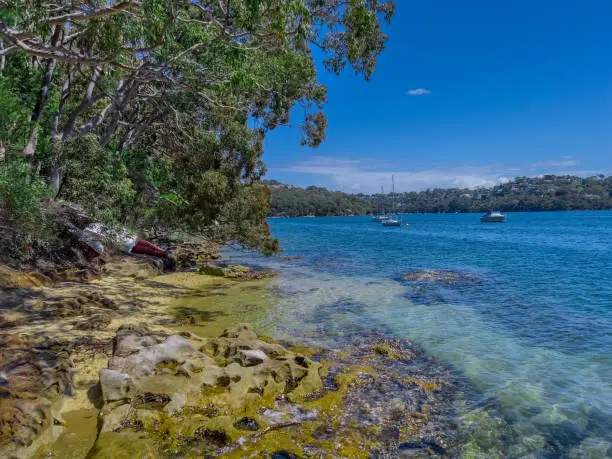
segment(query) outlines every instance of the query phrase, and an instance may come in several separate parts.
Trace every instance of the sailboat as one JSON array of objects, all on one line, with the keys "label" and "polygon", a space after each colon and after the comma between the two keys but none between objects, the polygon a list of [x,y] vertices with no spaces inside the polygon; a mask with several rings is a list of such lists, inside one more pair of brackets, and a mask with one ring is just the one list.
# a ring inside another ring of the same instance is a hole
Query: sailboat
[{"label": "sailboat", "polygon": [[[389,217],[385,214],[384,210],[384,206],[380,206],[380,198],[379,200],[379,204],[377,207],[377,215],[372,216],[372,222],[380,223],[385,221],[389,219]],[[384,195],[384,189],[381,185],[381,195]],[[380,211],[382,208],[382,212]]]},{"label": "sailboat", "polygon": [[398,227],[402,226],[402,221],[400,217],[396,214],[394,213],[396,212],[395,197],[394,177],[392,174],[392,192],[394,201],[393,202],[393,213],[395,214],[382,221],[382,225],[386,227]]}]

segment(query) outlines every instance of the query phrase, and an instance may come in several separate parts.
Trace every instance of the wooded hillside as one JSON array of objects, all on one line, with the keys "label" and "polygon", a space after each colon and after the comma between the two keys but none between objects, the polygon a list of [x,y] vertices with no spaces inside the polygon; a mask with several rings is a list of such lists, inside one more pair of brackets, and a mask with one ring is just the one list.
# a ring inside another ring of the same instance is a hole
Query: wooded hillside
[{"label": "wooded hillside", "polygon": [[398,213],[481,212],[497,209],[508,212],[562,210],[595,210],[612,209],[612,177],[598,176],[583,178],[575,176],[564,176],[546,175],[533,178],[519,177],[514,180],[488,188],[467,189],[463,188],[434,189],[417,192],[366,195],[362,194],[353,195],[314,187],[305,189],[280,184],[276,182],[270,185],[272,192],[272,204],[270,216],[332,215],[358,215],[381,212],[391,212],[395,208]]}]

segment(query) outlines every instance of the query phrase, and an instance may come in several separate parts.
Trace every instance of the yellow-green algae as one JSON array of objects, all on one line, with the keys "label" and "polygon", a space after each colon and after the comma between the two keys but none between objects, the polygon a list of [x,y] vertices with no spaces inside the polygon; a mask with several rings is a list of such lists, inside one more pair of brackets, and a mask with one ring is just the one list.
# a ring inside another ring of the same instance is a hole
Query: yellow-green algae
[{"label": "yellow-green algae", "polygon": [[[238,448],[223,456],[228,458],[261,457],[279,450],[284,450],[302,457],[305,448],[318,450],[334,457],[347,458],[369,458],[369,453],[377,444],[368,430],[372,428],[356,424],[344,424],[343,405],[347,393],[362,384],[364,375],[376,376],[375,370],[368,366],[350,366],[334,378],[338,390],[325,392],[321,397],[311,401],[305,401],[302,406],[317,413],[317,419],[303,422],[297,425],[274,430],[252,442],[246,442]],[[312,436],[319,428],[329,426],[334,433],[333,437],[329,439],[318,439]]]},{"label": "yellow-green algae", "polygon": [[[217,336],[221,330],[242,320],[256,323],[274,298],[269,291],[269,280],[239,281],[193,273],[177,273],[166,275],[156,275],[154,270],[135,259],[122,259],[106,267],[107,275],[93,282],[58,284],[52,287],[38,287],[50,296],[77,300],[91,292],[101,293],[119,305],[119,310],[115,312],[110,326],[104,330],[88,331],[77,330],[71,325],[72,317],[60,317],[50,321],[26,322],[13,329],[16,335],[43,335],[66,342],[90,337],[110,343],[117,329],[123,324],[136,322],[147,323],[152,330],[166,331],[170,335],[173,331],[190,332],[200,336]],[[33,457],[83,458],[96,439],[96,418],[89,415],[98,412],[97,377],[98,371],[107,366],[108,356],[101,353],[84,355],[72,353],[75,361],[75,382],[72,395],[66,398],[62,413],[64,425],[57,442],[45,443],[35,452]],[[179,320],[187,307],[206,316],[207,320],[198,321],[197,325],[183,325]],[[125,457],[134,457],[127,452]]]},{"label": "yellow-green algae", "polygon": [[[237,422],[244,417],[255,420],[262,430],[271,427],[270,420],[263,415],[265,409],[276,409],[275,402],[282,396],[295,403],[303,402],[321,391],[320,364],[285,349],[281,346],[260,341],[249,327],[243,324],[225,332],[220,338],[204,339],[200,350],[208,355],[192,352],[184,355],[189,359],[203,362],[206,368],[200,377],[183,378],[170,371],[151,376],[140,376],[137,380],[143,391],[172,394],[172,400],[183,398],[185,406],[177,411],[164,408],[140,411],[133,398],[131,405],[119,402],[108,404],[103,410],[101,432],[110,432],[104,436],[106,444],[96,443],[96,453],[102,457],[113,457],[115,446],[111,433],[121,433],[120,439],[130,435],[142,435],[157,446],[161,455],[178,455],[185,457],[203,448],[213,452],[219,447],[236,442],[242,437],[249,437],[248,433],[236,427]],[[269,357],[254,364],[238,365],[244,349],[267,353]],[[225,355],[231,363],[224,371],[211,363],[211,357],[219,354]],[[138,361],[138,354],[131,354],[129,361],[116,357],[111,368],[123,371],[120,363]],[[124,339],[133,342],[133,338],[128,335]],[[192,390],[199,387],[199,395]],[[293,417],[288,411],[286,416]],[[163,370],[169,370],[165,364]]]},{"label": "yellow-green algae", "polygon": [[191,292],[177,298],[170,300],[168,304],[170,312],[177,320],[178,324],[169,328],[184,330],[202,337],[210,337],[217,336],[225,330],[238,323],[244,322],[253,324],[258,332],[271,332],[270,328],[257,327],[266,311],[278,299],[270,290],[270,279],[247,281],[237,281],[211,276],[189,273],[178,273],[153,279],[166,284],[189,288]]},{"label": "yellow-green algae", "polygon": [[[380,430],[379,426],[369,426],[347,421],[343,408],[347,394],[354,391],[370,377],[376,377],[376,371],[367,363],[371,356],[363,359],[363,365],[349,365],[333,379],[338,390],[322,392],[319,383],[305,382],[288,395],[290,400],[317,414],[315,419],[302,420],[294,425],[283,425],[270,431],[269,420],[263,414],[264,408],[273,408],[277,396],[274,390],[264,388],[260,393],[244,394],[239,405],[227,390],[218,386],[203,388],[198,400],[193,400],[178,412],[167,413],[162,410],[139,410],[139,423],[133,414],[126,416],[125,428],[119,432],[102,432],[87,457],[96,458],[164,457],[174,451],[182,457],[202,457],[201,444],[196,439],[203,426],[211,433],[222,433],[231,446],[224,458],[260,457],[283,449],[303,457],[305,449],[318,451],[325,456],[354,458],[365,457],[378,446],[375,439]],[[120,325],[136,321],[147,323],[151,329],[169,333],[184,332],[194,340],[217,336],[225,329],[239,322],[255,323],[258,333],[273,331],[257,325],[265,315],[267,308],[278,299],[270,291],[270,280],[239,281],[193,273],[176,273],[142,279],[136,277],[106,277],[92,284],[121,306],[109,329],[95,332],[100,338],[111,339]],[[63,413],[67,428],[57,443],[41,451],[51,457],[82,458],[88,444],[93,445],[93,418],[89,415],[97,411],[88,396],[94,386],[92,374],[106,365],[106,356],[99,355],[93,361],[77,363],[77,371],[84,373],[84,384],[76,392],[75,403],[70,401],[67,405],[72,410]],[[420,412],[405,414],[415,418],[401,432],[401,437],[408,438],[417,432],[422,418],[426,418],[428,406],[424,406]],[[394,346],[383,343],[373,349],[374,353],[391,358],[410,358]],[[235,428],[234,423],[242,417],[248,417],[257,421],[260,427],[258,432],[251,433]],[[295,345],[291,352],[310,357],[320,350]],[[334,432],[331,438],[312,435],[326,426]],[[437,390],[435,383],[415,381],[424,391]],[[325,376],[330,365],[322,361],[318,376]],[[177,365],[169,363],[159,371],[177,371]],[[214,356],[214,362],[221,367],[225,364],[223,356]],[[56,326],[57,335],[66,337],[65,327]],[[275,343],[273,339],[262,337],[262,342]],[[236,448],[239,438],[248,439]],[[136,408],[127,407],[132,414]],[[249,435],[257,441],[248,441]]]}]

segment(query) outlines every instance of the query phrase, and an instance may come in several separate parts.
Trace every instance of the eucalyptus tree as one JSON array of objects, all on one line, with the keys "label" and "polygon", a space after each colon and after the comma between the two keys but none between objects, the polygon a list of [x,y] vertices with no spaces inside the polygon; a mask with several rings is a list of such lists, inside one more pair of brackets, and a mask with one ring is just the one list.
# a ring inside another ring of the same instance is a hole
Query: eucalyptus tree
[{"label": "eucalyptus tree", "polygon": [[[82,153],[74,150],[98,141],[97,157],[101,154],[120,162],[134,186],[143,209],[156,208],[147,215],[174,208],[177,219],[200,229],[225,219],[228,223],[237,212],[226,212],[236,198],[244,201],[245,189],[256,190],[254,183],[265,170],[261,157],[264,135],[281,124],[302,127],[304,145],[317,146],[324,140],[327,122],[322,110],[326,100],[326,88],[318,82],[315,56],[320,56],[325,69],[337,74],[348,66],[369,80],[387,38],[381,26],[393,17],[394,3],[386,0],[220,0],[208,1],[136,0],[132,1],[0,0],[0,88],[5,87],[4,94],[23,97],[14,119],[22,119],[25,109],[28,121],[0,132],[0,144],[7,152],[25,157],[33,167],[43,172],[59,196],[78,196],[69,189],[71,171]],[[29,79],[25,97],[19,78],[25,71]],[[263,226],[264,209],[251,217]],[[91,139],[84,143],[71,140],[86,136]],[[257,190],[257,202],[266,198]]]}]

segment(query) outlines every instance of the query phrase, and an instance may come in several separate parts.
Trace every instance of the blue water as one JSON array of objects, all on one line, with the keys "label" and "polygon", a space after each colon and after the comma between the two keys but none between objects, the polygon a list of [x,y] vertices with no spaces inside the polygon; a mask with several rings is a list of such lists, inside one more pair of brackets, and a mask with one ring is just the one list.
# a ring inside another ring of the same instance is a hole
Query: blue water
[{"label": "blue water", "polygon": [[[280,240],[285,255],[304,257],[299,261],[262,260],[258,262],[283,269],[277,286],[284,299],[267,320],[276,327],[277,334],[327,346],[341,346],[343,339],[361,331],[381,331],[414,341],[454,369],[469,387],[457,408],[462,457],[612,457],[612,212],[510,213],[506,224],[481,224],[476,214],[404,215],[409,227],[385,228],[365,217],[270,219],[272,234]],[[453,269],[481,277],[482,283],[455,286],[417,285],[403,281],[400,274],[417,269]]]}]

